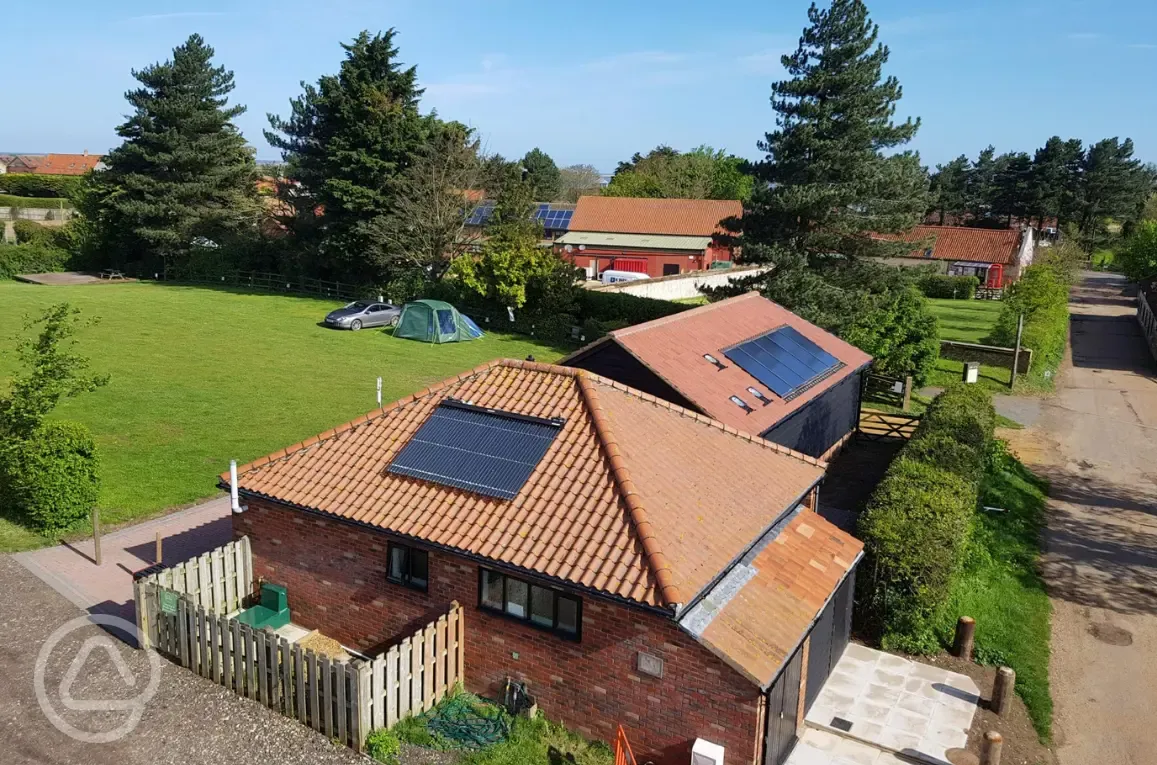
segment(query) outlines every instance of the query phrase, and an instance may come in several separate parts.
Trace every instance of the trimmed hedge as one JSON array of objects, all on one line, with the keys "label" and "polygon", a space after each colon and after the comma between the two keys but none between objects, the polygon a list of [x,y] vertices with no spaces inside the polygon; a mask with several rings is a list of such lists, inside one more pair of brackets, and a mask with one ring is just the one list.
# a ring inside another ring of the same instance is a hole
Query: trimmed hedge
[{"label": "trimmed hedge", "polygon": [[28,209],[39,209],[56,210],[62,206],[66,209],[72,208],[70,200],[59,198],[37,198],[0,194],[0,207]]},{"label": "trimmed hedge", "polygon": [[21,197],[54,198],[70,198],[78,189],[83,180],[85,176],[44,175],[27,173],[8,173],[0,176],[0,193]]},{"label": "trimmed hedge", "polygon": [[16,238],[17,244],[26,244],[30,243],[41,244],[46,244],[50,242],[52,238],[52,232],[42,225],[34,221],[19,219],[13,222],[13,227]]},{"label": "trimmed hedge", "polygon": [[917,282],[917,286],[926,297],[941,299],[973,299],[981,281],[975,276],[952,276],[941,274],[929,274],[924,276]]},{"label": "trimmed hedge", "polygon": [[22,524],[42,534],[55,534],[75,527],[88,517],[97,501],[99,493],[99,464],[95,440],[87,427],[76,422],[48,422],[26,440],[10,441],[0,456],[0,500]]},{"label": "trimmed hedge", "polygon": [[1038,387],[1051,388],[1053,378],[1063,359],[1069,331],[1068,297],[1071,279],[1068,269],[1061,264],[1045,261],[1027,267],[1019,280],[1009,287],[992,334],[994,344],[1010,347],[1015,344],[1018,320],[1022,313],[1025,317],[1022,345],[1033,350],[1033,364],[1027,376],[1030,382]]},{"label": "trimmed hedge", "polygon": [[917,429],[874,492],[859,525],[859,535],[865,544],[866,564],[861,567],[862,590],[861,617],[868,628],[879,633],[883,647],[917,653],[934,652],[938,647],[934,619],[947,600],[967,549],[980,486],[994,442],[995,413],[990,396],[976,385],[958,384],[947,389],[928,406]]},{"label": "trimmed hedge", "polygon": [[0,245],[0,279],[9,279],[21,274],[50,272],[64,270],[68,266],[70,258],[69,253],[41,242],[12,245]]},{"label": "trimmed hedge", "polygon": [[629,326],[650,321],[694,308],[695,306],[670,301],[639,297],[623,293],[602,292],[585,289],[578,289],[578,310],[580,319],[584,321],[591,319],[607,322],[624,322]]}]

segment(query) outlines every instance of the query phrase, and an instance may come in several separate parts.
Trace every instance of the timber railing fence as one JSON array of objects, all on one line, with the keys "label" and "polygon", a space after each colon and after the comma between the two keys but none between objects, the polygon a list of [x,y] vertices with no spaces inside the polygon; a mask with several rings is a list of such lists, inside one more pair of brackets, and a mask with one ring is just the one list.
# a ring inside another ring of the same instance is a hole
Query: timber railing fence
[{"label": "timber railing fence", "polygon": [[445,612],[374,659],[340,659],[306,649],[269,629],[255,629],[235,617],[252,591],[253,577],[249,540],[245,537],[196,558],[142,578],[134,584],[141,646],[154,648],[181,666],[241,696],[260,703],[360,752],[371,730],[390,727],[401,719],[428,711],[464,680],[464,611],[456,601]]}]

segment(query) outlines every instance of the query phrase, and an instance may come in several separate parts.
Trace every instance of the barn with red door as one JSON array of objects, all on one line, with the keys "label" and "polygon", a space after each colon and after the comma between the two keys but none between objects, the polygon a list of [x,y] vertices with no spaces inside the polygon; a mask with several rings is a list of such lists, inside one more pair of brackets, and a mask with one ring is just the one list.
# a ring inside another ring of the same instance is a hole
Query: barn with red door
[{"label": "barn with red door", "polygon": [[588,196],[580,198],[566,234],[556,240],[556,249],[585,271],[588,279],[596,279],[606,270],[627,271],[657,277],[707,269],[720,262],[731,262],[733,255],[732,247],[716,238],[723,230],[720,225],[725,219],[742,216],[741,202],[726,200],[659,199]]}]

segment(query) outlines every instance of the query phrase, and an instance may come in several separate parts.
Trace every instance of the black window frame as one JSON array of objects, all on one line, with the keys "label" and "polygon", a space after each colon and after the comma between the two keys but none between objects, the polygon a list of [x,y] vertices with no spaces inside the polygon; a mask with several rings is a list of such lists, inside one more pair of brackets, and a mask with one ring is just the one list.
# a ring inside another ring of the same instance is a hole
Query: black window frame
[{"label": "black window frame", "polygon": [[[486,613],[501,617],[556,636],[561,639],[581,643],[582,625],[583,599],[576,595],[498,570],[479,566],[478,571],[478,608]],[[511,579],[526,586],[527,593],[525,615],[520,617],[507,611],[507,584]],[[548,626],[535,621],[533,615],[534,589],[551,593],[552,624]],[[495,607],[484,603],[484,578],[488,575],[502,577],[502,607]],[[575,606],[575,631],[571,632],[558,626],[558,602],[560,598],[573,602]]]},{"label": "black window frame", "polygon": [[[390,542],[387,546],[386,580],[391,583],[424,593],[428,591],[430,572],[428,551],[405,544]],[[418,584],[413,581],[413,568],[414,552],[425,558],[426,577],[424,583]],[[401,578],[392,576],[394,550],[402,550],[404,557],[404,574]]]}]

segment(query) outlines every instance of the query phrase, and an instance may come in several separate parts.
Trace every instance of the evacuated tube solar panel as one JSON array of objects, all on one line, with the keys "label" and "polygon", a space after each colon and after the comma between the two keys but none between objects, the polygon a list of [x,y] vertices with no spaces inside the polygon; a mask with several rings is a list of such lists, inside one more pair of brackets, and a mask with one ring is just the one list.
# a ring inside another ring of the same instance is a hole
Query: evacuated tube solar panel
[{"label": "evacuated tube solar panel", "polygon": [[725,356],[750,374],[779,396],[785,398],[800,388],[837,366],[841,363],[793,328],[785,326],[741,344],[724,352]]},{"label": "evacuated tube solar panel", "polygon": [[507,416],[444,402],[436,409],[389,465],[386,471],[503,499],[513,499],[528,479],[559,431],[560,426],[553,423]]}]

